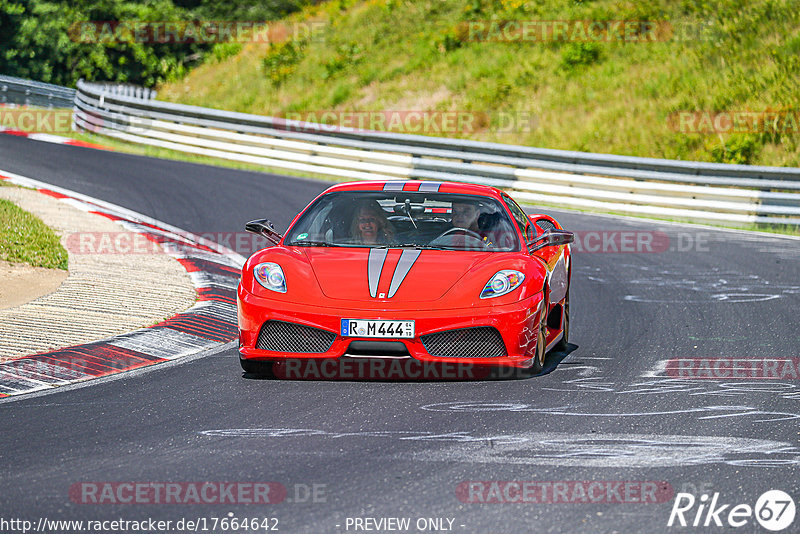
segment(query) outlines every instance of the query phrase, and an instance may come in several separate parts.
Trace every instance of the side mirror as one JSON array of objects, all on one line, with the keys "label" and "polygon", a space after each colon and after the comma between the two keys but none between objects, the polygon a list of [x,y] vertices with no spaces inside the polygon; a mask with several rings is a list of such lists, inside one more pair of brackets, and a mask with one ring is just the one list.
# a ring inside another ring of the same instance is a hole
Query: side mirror
[{"label": "side mirror", "polygon": [[531,253],[544,247],[564,245],[574,242],[574,234],[568,231],[555,229],[549,229],[533,240],[527,243],[528,249]]},{"label": "side mirror", "polygon": [[283,236],[274,230],[273,224],[268,219],[260,219],[245,223],[245,230],[248,232],[263,236],[275,245],[278,245]]}]

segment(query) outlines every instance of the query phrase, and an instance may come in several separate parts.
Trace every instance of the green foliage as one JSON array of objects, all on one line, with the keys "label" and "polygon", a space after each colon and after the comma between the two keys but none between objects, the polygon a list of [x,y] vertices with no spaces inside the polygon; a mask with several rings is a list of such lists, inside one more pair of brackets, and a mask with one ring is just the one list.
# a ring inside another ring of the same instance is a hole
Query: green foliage
[{"label": "green foliage", "polygon": [[225,60],[230,57],[237,55],[242,50],[242,44],[237,42],[222,42],[214,45],[211,51],[211,56],[215,61],[220,62]]},{"label": "green foliage", "polygon": [[722,163],[745,164],[750,164],[754,158],[758,151],[758,142],[756,136],[752,135],[733,135],[725,143],[713,145],[710,150],[714,162]]},{"label": "green foliage", "polygon": [[335,55],[323,65],[324,69],[322,79],[328,79],[337,75],[338,73],[359,62],[363,59],[362,48],[357,42],[350,42],[336,47]]},{"label": "green foliage", "polygon": [[0,71],[9,74],[73,87],[78,79],[129,82],[150,86],[181,76],[187,69],[186,63],[207,47],[199,44],[148,43],[143,39],[133,39],[130,34],[116,33],[108,25],[105,32],[98,32],[93,24],[80,24],[90,21],[172,21],[187,20],[187,14],[174,6],[170,0],[155,0],[139,3],[108,0],[97,2],[89,0],[64,1],[30,0],[23,2],[13,0],[0,4]]},{"label": "green foliage", "polygon": [[442,53],[447,53],[462,47],[465,43],[467,39],[467,30],[465,25],[461,24],[443,33],[439,38],[434,41],[435,48]]},{"label": "green foliage", "polygon": [[304,45],[300,42],[288,41],[283,43],[274,43],[270,45],[269,52],[262,58],[261,63],[262,69],[265,75],[271,82],[276,87],[280,85],[287,77],[293,73],[297,65],[304,58]]},{"label": "green foliage", "polygon": [[[1,0],[0,5],[0,73],[73,87],[78,79],[125,82],[151,86],[180,78],[207,53],[218,62],[239,52],[242,46],[237,43],[216,43],[186,40],[175,43],[136,38],[132,31],[121,31],[127,26],[116,23],[231,21],[262,22],[276,19],[313,2],[302,0],[228,0],[221,2],[213,0]],[[100,27],[89,22],[112,23]]]},{"label": "green foliage", "polygon": [[600,45],[594,42],[571,42],[563,48],[561,56],[561,67],[566,71],[573,71],[578,67],[592,64],[598,62],[601,56]]},{"label": "green foliage", "polygon": [[332,107],[335,107],[349,98],[351,94],[351,89],[349,85],[343,83],[336,86],[332,92],[330,102]]}]

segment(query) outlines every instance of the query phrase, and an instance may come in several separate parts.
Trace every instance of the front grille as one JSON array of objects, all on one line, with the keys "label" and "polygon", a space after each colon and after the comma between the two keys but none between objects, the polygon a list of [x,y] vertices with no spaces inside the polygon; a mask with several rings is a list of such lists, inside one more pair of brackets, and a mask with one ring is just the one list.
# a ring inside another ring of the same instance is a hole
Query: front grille
[{"label": "front grille", "polygon": [[346,354],[350,355],[365,356],[379,356],[406,357],[410,356],[406,346],[403,342],[398,341],[364,340],[354,340],[349,345]]},{"label": "front grille", "polygon": [[268,320],[262,326],[256,344],[257,349],[281,352],[298,353],[324,353],[330,348],[336,336],[334,333],[316,328],[284,321]]},{"label": "front grille", "polygon": [[490,327],[475,327],[462,329],[450,330],[421,336],[421,340],[428,353],[436,357],[463,358],[484,358],[503,357],[507,355],[504,343],[497,329]]}]

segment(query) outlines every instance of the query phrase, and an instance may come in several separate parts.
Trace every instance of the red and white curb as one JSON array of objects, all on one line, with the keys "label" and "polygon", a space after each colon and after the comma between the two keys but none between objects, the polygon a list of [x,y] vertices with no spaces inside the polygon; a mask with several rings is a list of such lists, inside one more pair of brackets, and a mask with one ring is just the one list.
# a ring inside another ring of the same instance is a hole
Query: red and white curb
[{"label": "red and white curb", "polygon": [[112,151],[113,149],[109,147],[101,145],[78,140],[67,137],[44,133],[33,133],[20,130],[11,129],[0,126],[0,133],[10,135],[27,138],[33,140],[41,141],[50,143],[59,144]]},{"label": "red and white curb", "polygon": [[[0,170],[0,178],[14,184],[32,188],[88,212],[102,215],[119,223],[127,230],[143,234],[152,241],[161,244],[165,252],[179,261],[187,271],[197,292],[198,302],[190,309],[156,325],[99,341],[32,355],[0,364],[0,398],[53,388],[69,384],[107,376],[199,353],[232,341],[238,337],[236,301],[236,289],[245,258],[230,249],[193,234],[119,206],[22,176]],[[41,326],[46,336],[46,325]]]}]

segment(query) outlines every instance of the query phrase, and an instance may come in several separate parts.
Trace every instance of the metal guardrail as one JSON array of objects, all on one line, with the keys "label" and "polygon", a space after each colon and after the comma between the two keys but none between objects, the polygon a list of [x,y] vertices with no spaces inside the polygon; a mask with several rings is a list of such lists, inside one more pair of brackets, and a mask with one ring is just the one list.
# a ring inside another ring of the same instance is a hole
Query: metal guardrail
[{"label": "metal guardrail", "polygon": [[108,82],[104,83],[88,82],[79,82],[86,87],[90,87],[95,91],[100,93],[146,100],[155,99],[157,95],[156,90],[145,88],[131,84],[127,84]]},{"label": "metal guardrail", "polygon": [[[11,104],[23,106],[33,106],[49,108],[72,108],[76,97],[76,90],[71,88],[9,76],[0,75],[0,104]],[[104,83],[86,84],[93,86],[96,90],[120,96],[125,96],[140,99],[155,99],[157,91],[130,84]]]},{"label": "metal guardrail", "polygon": [[69,108],[73,106],[76,90],[70,88],[8,76],[0,75],[0,104],[9,104],[50,108]]},{"label": "metal guardrail", "polygon": [[101,85],[79,82],[75,100],[75,127],[133,142],[277,168],[354,179],[426,179],[483,183],[517,191],[516,197],[530,202],[672,218],[729,223],[767,223],[800,225],[800,169],[703,163],[574,152],[442,138],[360,130],[232,112],[156,101],[149,92],[121,94]]}]

